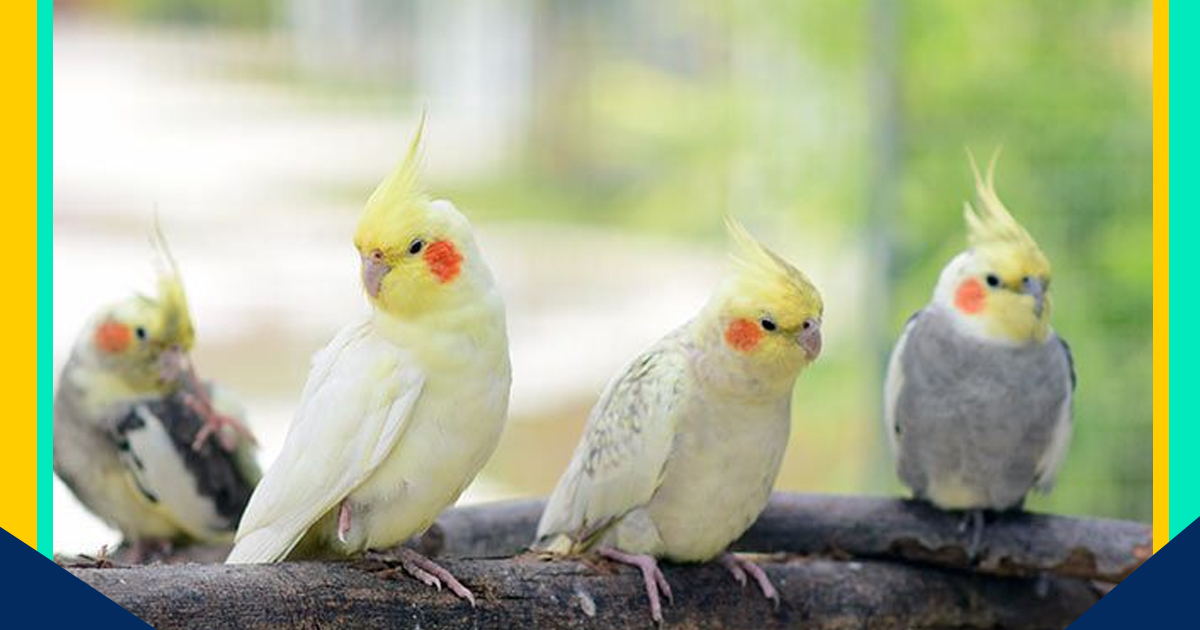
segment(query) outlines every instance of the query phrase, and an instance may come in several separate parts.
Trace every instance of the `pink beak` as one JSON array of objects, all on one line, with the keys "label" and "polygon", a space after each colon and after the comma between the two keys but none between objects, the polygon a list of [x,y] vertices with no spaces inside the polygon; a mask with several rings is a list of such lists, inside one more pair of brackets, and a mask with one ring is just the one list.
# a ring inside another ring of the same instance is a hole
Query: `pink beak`
[{"label": "pink beak", "polygon": [[361,255],[362,269],[362,281],[365,289],[372,298],[378,297],[384,277],[391,271],[391,266],[386,263],[378,252],[372,252],[371,254]]},{"label": "pink beak", "polygon": [[797,341],[807,354],[810,361],[816,359],[819,355],[822,349],[821,321],[817,319],[809,319],[804,322],[804,325],[797,337]]}]

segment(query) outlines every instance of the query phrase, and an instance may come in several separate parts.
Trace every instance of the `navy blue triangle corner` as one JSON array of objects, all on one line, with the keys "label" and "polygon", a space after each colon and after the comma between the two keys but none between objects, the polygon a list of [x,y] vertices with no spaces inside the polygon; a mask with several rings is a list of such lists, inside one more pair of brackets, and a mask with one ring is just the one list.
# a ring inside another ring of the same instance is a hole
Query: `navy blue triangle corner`
[{"label": "navy blue triangle corner", "polygon": [[1200,518],[1181,532],[1069,626],[1070,630],[1100,630],[1138,628],[1179,628],[1196,627],[1199,621],[1194,600],[1196,562],[1200,557]]},{"label": "navy blue triangle corner", "polygon": [[6,607],[5,618],[18,622],[17,627],[64,628],[90,627],[147,630],[150,626],[0,527],[0,558],[4,559],[6,567],[0,573],[0,592],[4,593]]}]

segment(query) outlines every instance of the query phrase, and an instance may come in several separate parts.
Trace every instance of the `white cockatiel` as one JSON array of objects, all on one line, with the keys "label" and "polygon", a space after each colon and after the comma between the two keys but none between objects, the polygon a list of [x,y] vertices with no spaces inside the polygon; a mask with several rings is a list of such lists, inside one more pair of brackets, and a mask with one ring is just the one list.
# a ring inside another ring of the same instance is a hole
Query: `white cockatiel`
[{"label": "white cockatiel", "polygon": [[979,205],[964,208],[971,248],[955,257],[942,272],[930,303],[910,319],[892,353],[885,385],[885,428],[894,452],[898,476],[918,496],[945,510],[963,510],[974,523],[969,550],[972,557],[978,549],[983,525],[983,511],[1020,508],[1029,489],[1050,490],[1066,453],[1071,434],[1071,406],[1075,381],[1069,347],[1050,327],[1050,264],[1034,240],[1001,203],[994,189],[994,158],[984,179],[971,159]]},{"label": "white cockatiel", "polygon": [[698,316],[638,356],[608,387],[592,410],[583,436],[568,467],[551,496],[539,524],[534,548],[557,553],[578,553],[594,549],[607,558],[638,567],[643,572],[653,620],[662,621],[660,593],[670,599],[671,590],[655,558],[681,562],[704,562],[719,558],[741,584],[749,572],[767,597],[778,603],[778,594],[761,568],[724,550],[745,531],[764,509],[781,464],[790,431],[792,389],[797,377],[821,352],[822,300],[817,290],[801,272],[758,243],[732,219],[727,225],[736,247],[734,269]]},{"label": "white cockatiel", "polygon": [[150,559],[154,553],[173,544],[189,542],[221,542],[230,540],[260,473],[254,457],[255,443],[241,421],[242,411],[230,392],[197,380],[188,355],[194,343],[194,331],[181,278],[160,231],[155,233],[160,260],[157,297],[136,295],[101,309],[87,324],[73,346],[71,356],[62,370],[54,401],[54,471],[89,510],[121,532],[130,551],[122,559],[136,563]]},{"label": "white cockatiel", "polygon": [[[345,327],[315,358],[284,448],[254,494],[244,516],[228,563],[266,563],[298,558],[347,555],[390,548],[427,529],[440,512],[455,501],[495,450],[506,419],[511,377],[503,304],[467,219],[448,202],[428,200],[416,185],[421,133],[419,128],[404,162],[371,194],[353,240],[362,260],[362,283],[373,307],[371,314]],[[444,584],[473,603],[473,595],[445,570],[409,549],[398,550],[403,568],[428,585]]]}]

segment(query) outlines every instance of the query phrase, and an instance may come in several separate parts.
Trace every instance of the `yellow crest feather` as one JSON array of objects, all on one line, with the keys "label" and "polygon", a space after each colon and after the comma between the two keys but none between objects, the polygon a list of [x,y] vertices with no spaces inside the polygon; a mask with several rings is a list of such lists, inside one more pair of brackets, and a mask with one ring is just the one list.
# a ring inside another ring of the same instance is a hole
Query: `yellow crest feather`
[{"label": "yellow crest feather", "polygon": [[725,220],[726,229],[734,243],[733,260],[742,277],[754,280],[753,284],[767,291],[779,294],[797,293],[806,300],[815,300],[819,305],[820,297],[815,287],[805,274],[755,239],[736,219],[726,215]]},{"label": "yellow crest feather", "polygon": [[1000,200],[995,190],[994,181],[994,173],[1000,152],[998,148],[990,159],[985,177],[981,175],[973,154],[968,150],[968,156],[975,183],[978,208],[969,202],[964,203],[964,217],[967,224],[969,241],[974,247],[993,243],[1002,242],[1037,248],[1036,243],[1030,235],[1016,220]]},{"label": "yellow crest feather", "polygon": [[981,174],[973,154],[968,149],[967,153],[976,188],[977,205],[968,202],[964,204],[964,218],[967,225],[969,244],[987,258],[1016,274],[1048,275],[1050,270],[1049,262],[1032,236],[1013,216],[1001,201],[995,191],[994,174],[1000,152],[998,148],[990,159],[985,176]]},{"label": "yellow crest feather", "polygon": [[418,173],[421,160],[422,140],[427,115],[423,111],[420,120],[405,157],[398,167],[379,184],[368,200],[366,205],[368,212],[378,209],[395,208],[404,206],[423,195],[418,180]]},{"label": "yellow crest feather", "polygon": [[194,332],[182,279],[176,262],[171,252],[156,214],[152,241],[156,254],[156,266],[158,270],[158,294],[157,302],[163,338],[172,340],[185,349],[190,348],[194,340]]}]

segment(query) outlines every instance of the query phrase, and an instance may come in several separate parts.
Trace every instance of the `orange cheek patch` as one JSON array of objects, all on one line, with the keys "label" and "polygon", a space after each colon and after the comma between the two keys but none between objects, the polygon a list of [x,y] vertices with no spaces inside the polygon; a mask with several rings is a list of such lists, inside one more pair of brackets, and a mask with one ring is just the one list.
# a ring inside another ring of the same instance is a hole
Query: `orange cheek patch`
[{"label": "orange cheek patch", "polygon": [[132,334],[128,326],[115,322],[109,321],[100,325],[95,332],[94,341],[97,348],[109,353],[118,353],[124,351],[132,339]]},{"label": "orange cheek patch", "polygon": [[961,311],[968,314],[975,314],[980,312],[984,307],[986,296],[985,290],[981,284],[977,279],[971,278],[960,284],[955,294],[955,305]]},{"label": "orange cheek patch", "polygon": [[449,282],[459,275],[463,258],[451,241],[438,241],[428,245],[424,254],[424,258],[431,272],[443,283]]},{"label": "orange cheek patch", "polygon": [[758,325],[746,319],[737,319],[730,323],[725,333],[725,341],[731,347],[739,351],[746,352],[753,350],[761,340],[763,333]]}]

